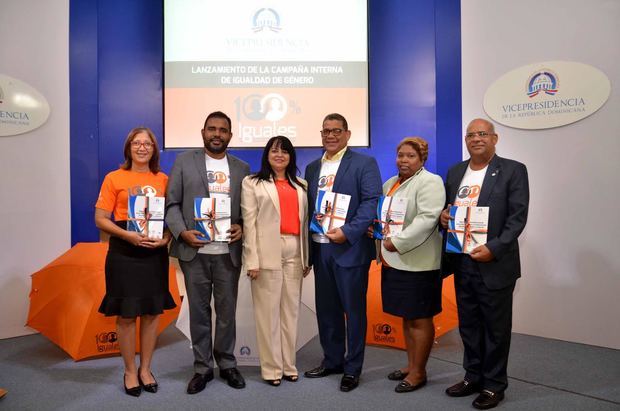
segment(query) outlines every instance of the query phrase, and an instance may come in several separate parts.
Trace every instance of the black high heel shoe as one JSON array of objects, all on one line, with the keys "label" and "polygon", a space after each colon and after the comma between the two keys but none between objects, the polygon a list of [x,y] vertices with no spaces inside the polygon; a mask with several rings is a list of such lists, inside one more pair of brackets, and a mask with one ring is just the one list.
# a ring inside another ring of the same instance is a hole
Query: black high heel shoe
[{"label": "black high heel shoe", "polygon": [[126,385],[126,377],[124,373],[123,378],[123,383],[125,391],[126,394],[135,397],[139,397],[141,394],[142,389],[141,385],[139,385],[135,387],[128,388]]},{"label": "black high heel shoe", "polygon": [[138,379],[141,387],[146,391],[152,393],[156,393],[158,389],[158,384],[151,371],[151,375],[155,381],[154,383],[144,384],[139,374],[138,375]]}]

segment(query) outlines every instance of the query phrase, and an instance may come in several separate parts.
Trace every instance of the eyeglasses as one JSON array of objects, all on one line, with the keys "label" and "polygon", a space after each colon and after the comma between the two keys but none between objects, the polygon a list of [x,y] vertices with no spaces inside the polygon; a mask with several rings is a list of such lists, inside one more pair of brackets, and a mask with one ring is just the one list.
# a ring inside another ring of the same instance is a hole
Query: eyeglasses
[{"label": "eyeglasses", "polygon": [[137,149],[141,146],[143,146],[145,149],[150,150],[154,145],[153,143],[149,142],[132,141],[131,143],[131,147]]},{"label": "eyeglasses", "polygon": [[324,129],[320,131],[320,132],[323,137],[327,137],[331,134],[336,137],[340,136],[345,130],[338,128],[334,128],[336,129]]},{"label": "eyeglasses", "polygon": [[466,139],[470,139],[476,137],[484,138],[495,135],[497,134],[493,133],[489,133],[485,131],[477,131],[479,132],[475,132],[467,133],[465,136]]}]

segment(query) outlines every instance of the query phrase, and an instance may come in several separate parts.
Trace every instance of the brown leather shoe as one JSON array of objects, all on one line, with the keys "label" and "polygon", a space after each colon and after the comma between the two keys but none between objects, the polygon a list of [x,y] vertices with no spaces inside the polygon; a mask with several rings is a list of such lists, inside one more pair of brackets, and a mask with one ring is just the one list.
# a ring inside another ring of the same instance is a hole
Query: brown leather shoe
[{"label": "brown leather shoe", "polygon": [[448,396],[455,397],[464,397],[480,391],[479,385],[470,382],[466,380],[464,380],[446,389],[445,392]]},{"label": "brown leather shoe", "polygon": [[497,393],[484,389],[479,395],[473,402],[472,404],[475,408],[483,410],[490,409],[496,407],[504,398],[504,392],[497,392]]}]

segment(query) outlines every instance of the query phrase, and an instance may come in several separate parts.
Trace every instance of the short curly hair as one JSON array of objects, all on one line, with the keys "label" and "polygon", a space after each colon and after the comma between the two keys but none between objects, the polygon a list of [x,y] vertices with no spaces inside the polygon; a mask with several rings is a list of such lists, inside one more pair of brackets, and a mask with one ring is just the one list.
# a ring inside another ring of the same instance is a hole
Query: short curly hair
[{"label": "short curly hair", "polygon": [[397,153],[403,145],[407,144],[411,146],[417,153],[424,164],[428,157],[428,145],[427,141],[420,137],[414,136],[416,137],[406,137],[397,145]]}]

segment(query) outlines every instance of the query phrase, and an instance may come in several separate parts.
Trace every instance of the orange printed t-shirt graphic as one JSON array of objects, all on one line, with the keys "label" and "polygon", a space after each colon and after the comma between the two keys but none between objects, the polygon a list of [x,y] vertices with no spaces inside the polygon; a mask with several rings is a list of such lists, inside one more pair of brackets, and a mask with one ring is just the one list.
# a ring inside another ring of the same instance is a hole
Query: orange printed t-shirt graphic
[{"label": "orange printed t-shirt graphic", "polygon": [[164,197],[168,179],[167,175],[161,172],[154,174],[150,172],[137,172],[129,170],[118,169],[107,174],[102,184],[98,199],[95,205],[96,208],[102,209],[113,213],[115,221],[123,221],[127,220],[128,199],[130,195],[142,195]]},{"label": "orange printed t-shirt graphic", "polygon": [[281,234],[300,235],[299,206],[298,201],[297,190],[291,186],[287,180],[276,180],[275,184],[278,193],[280,208],[281,219],[280,230]]}]

